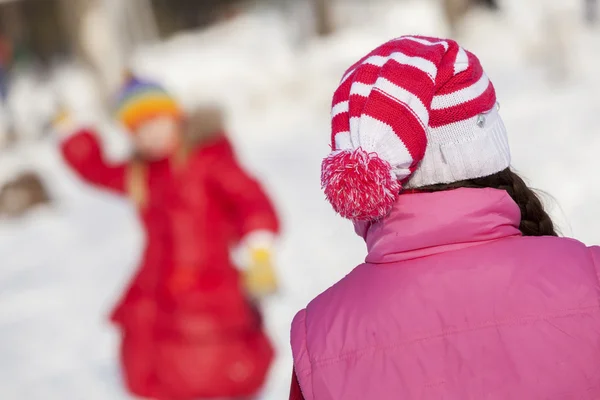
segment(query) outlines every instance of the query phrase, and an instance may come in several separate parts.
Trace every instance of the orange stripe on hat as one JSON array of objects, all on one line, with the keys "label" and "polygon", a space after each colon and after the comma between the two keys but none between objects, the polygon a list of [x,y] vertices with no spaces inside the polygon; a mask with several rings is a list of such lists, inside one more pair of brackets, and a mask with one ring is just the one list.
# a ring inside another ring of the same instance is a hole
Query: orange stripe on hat
[{"label": "orange stripe on hat", "polygon": [[159,86],[152,83],[134,80],[121,93],[116,112],[117,119],[132,133],[143,123],[153,118],[160,116],[169,116],[179,120],[182,116],[182,111],[175,99]]},{"label": "orange stripe on hat", "polygon": [[131,131],[134,132],[139,126],[141,124],[153,118],[160,116],[170,116],[176,119],[181,118],[182,113],[178,105],[173,99],[166,97],[161,98],[152,96],[153,97],[142,98],[127,104],[121,109],[118,115],[119,120]]}]

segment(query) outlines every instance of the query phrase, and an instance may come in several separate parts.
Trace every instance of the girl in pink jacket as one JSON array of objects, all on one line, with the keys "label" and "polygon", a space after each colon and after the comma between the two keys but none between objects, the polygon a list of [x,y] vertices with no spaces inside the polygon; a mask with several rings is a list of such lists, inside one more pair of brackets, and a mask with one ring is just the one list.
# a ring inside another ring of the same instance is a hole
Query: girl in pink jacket
[{"label": "girl in pink jacket", "polygon": [[499,113],[494,88],[475,56],[451,40],[406,36],[387,42],[349,68],[333,97],[331,153],[323,162],[322,182],[327,198],[339,214],[354,221],[357,233],[365,239],[369,251],[365,262],[317,298],[296,316],[292,328],[294,367],[292,398],[311,400],[407,400],[411,399],[480,400],[529,400],[600,399],[600,249],[566,238],[558,238],[551,220],[537,197],[511,169],[507,134]]}]

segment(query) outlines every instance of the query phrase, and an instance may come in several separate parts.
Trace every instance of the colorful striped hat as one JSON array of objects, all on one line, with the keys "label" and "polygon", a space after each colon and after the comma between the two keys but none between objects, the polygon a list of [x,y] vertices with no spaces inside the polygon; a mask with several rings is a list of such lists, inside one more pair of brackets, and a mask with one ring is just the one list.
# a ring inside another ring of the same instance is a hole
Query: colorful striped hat
[{"label": "colorful striped hat", "polygon": [[369,53],[347,71],[334,95],[332,111],[332,152],[322,163],[322,183],[326,196],[338,213],[349,219],[365,221],[377,220],[387,215],[403,188],[415,188],[488,176],[507,168],[511,162],[506,130],[498,113],[495,90],[476,56],[462,48],[455,41],[416,36],[404,36],[388,42]]},{"label": "colorful striped hat", "polygon": [[171,116],[177,119],[181,118],[182,112],[176,100],[160,85],[153,82],[130,76],[122,89],[117,96],[115,110],[117,119],[131,132],[134,132],[140,124],[157,116]]}]

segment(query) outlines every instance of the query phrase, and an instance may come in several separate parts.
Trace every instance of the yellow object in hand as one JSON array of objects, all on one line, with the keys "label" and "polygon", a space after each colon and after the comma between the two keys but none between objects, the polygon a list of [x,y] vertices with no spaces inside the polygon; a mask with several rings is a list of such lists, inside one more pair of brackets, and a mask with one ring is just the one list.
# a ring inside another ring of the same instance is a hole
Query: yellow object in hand
[{"label": "yellow object in hand", "polygon": [[244,277],[246,288],[250,295],[256,298],[262,298],[273,294],[277,292],[278,288],[277,278],[272,263],[271,252],[267,249],[255,249],[251,251],[251,264],[248,269],[244,272]]},{"label": "yellow object in hand", "polygon": [[56,115],[54,117],[53,121],[53,125],[60,125],[69,121],[70,120],[70,116],[68,112],[64,109],[60,109]]},{"label": "yellow object in hand", "polygon": [[68,137],[70,133],[74,130],[75,122],[72,117],[70,113],[65,109],[61,108],[57,113],[52,120],[52,126],[59,137]]}]

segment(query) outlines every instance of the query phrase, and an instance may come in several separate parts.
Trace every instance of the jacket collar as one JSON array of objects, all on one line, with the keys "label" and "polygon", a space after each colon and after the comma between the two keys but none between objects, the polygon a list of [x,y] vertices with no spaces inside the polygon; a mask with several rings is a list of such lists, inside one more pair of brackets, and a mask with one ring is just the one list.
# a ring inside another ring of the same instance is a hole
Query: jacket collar
[{"label": "jacket collar", "polygon": [[417,258],[471,246],[507,237],[522,235],[518,228],[520,221],[520,211],[517,205],[505,191],[493,189],[458,189],[448,191],[429,193],[416,193],[400,195],[390,214],[382,220],[365,227],[358,222],[355,226],[358,233],[365,238],[368,250],[367,262],[378,264]]}]

